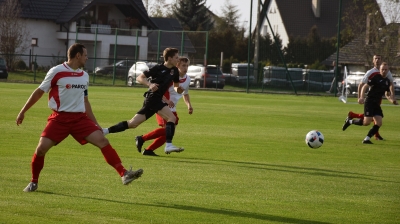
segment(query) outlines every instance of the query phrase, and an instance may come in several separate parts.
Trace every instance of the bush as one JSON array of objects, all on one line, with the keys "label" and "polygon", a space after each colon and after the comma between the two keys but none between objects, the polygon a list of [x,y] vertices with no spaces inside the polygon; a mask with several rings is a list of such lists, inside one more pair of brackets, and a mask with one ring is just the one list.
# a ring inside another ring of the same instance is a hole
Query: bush
[{"label": "bush", "polygon": [[26,70],[28,68],[26,64],[23,60],[18,60],[20,61],[15,62],[15,69],[20,70]]}]

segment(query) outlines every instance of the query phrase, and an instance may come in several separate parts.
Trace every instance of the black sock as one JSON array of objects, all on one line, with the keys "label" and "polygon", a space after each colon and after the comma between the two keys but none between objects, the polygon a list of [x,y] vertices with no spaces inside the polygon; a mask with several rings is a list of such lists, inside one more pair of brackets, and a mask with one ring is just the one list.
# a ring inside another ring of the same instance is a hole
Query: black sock
[{"label": "black sock", "polygon": [[361,126],[363,125],[363,119],[353,119],[352,124],[353,124]]},{"label": "black sock", "polygon": [[173,135],[174,137],[175,128],[175,124],[172,122],[167,122],[166,127],[166,142],[168,143],[172,143]]},{"label": "black sock", "polygon": [[127,121],[122,121],[124,122],[121,122],[115,125],[108,128],[110,134],[111,133],[115,133],[125,131],[127,129],[129,129]]},{"label": "black sock", "polygon": [[375,125],[369,130],[371,131],[369,131],[367,136],[371,138],[376,133],[379,131],[380,126],[376,125]]}]

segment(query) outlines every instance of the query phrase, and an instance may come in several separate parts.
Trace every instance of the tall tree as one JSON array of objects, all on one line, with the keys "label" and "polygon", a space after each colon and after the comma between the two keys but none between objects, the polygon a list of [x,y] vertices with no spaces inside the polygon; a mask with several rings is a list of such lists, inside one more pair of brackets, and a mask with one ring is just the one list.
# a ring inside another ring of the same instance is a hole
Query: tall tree
[{"label": "tall tree", "polygon": [[6,60],[8,66],[13,70],[16,57],[15,55],[23,52],[30,46],[27,46],[28,41],[27,38],[29,36],[29,32],[23,20],[20,18],[21,14],[21,7],[19,1],[13,0],[4,0],[0,6],[0,53],[5,55],[4,57]]},{"label": "tall tree", "polygon": [[207,0],[177,0],[177,3],[173,7],[174,16],[178,19],[184,28],[191,31],[203,30],[207,31],[213,28],[214,21],[212,21],[208,11],[210,10],[205,5]]},{"label": "tall tree", "polygon": [[[400,18],[399,9],[400,11],[400,4],[398,0],[382,0],[378,1],[374,0],[360,0],[358,1],[353,1],[344,11],[342,19],[343,20],[345,29],[341,33],[343,42],[342,46],[351,41],[361,51],[360,55],[364,56],[364,62],[372,66],[372,61],[371,59],[374,53],[378,53],[382,55],[383,59],[391,65],[400,63],[399,57],[393,57],[396,55],[396,51],[400,51],[399,46],[399,28],[398,26]],[[346,49],[340,51],[343,53],[348,53],[344,50],[350,50]]]},{"label": "tall tree", "polygon": [[225,0],[225,4],[221,7],[222,15],[221,20],[222,18],[222,22],[220,25],[219,29],[221,30],[228,28],[228,29],[232,29],[235,33],[240,33],[239,20],[240,17],[239,10],[235,4],[234,6],[231,2],[231,0]]},{"label": "tall tree", "polygon": [[149,5],[147,9],[149,16],[154,17],[169,17],[167,16],[171,13],[169,11],[171,7],[171,5],[166,3],[166,0],[147,0]]}]

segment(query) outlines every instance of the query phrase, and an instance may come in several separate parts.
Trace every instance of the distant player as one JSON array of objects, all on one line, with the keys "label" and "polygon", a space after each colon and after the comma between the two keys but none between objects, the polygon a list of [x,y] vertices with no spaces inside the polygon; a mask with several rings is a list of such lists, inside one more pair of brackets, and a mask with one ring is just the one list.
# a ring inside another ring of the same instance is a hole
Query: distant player
[{"label": "distant player", "polygon": [[[364,118],[360,119],[347,119],[343,126],[343,130],[346,130],[349,125],[353,124],[361,126],[368,126],[374,119],[374,126],[370,130],[365,138],[362,142],[364,144],[372,144],[370,138],[377,132],[382,125],[383,113],[380,104],[381,106],[382,95],[384,95],[392,102],[396,101],[395,100],[393,95],[389,96],[388,92],[390,91],[390,81],[387,77],[387,75],[389,68],[387,63],[383,62],[380,67],[380,73],[376,73],[372,74],[368,77],[367,85],[363,86],[360,92],[361,94],[358,99],[358,103],[364,104]],[[370,88],[367,95],[367,97],[365,100],[365,93],[368,88]]]},{"label": "distant player", "polygon": [[[185,57],[180,57],[177,66],[179,70],[179,86],[184,90],[182,94],[177,93],[174,89],[172,82],[168,90],[164,95],[163,99],[169,106],[171,110],[176,117],[176,126],[178,123],[179,119],[178,115],[176,111],[176,106],[179,100],[182,96],[187,106],[189,114],[193,114],[193,109],[191,104],[189,95],[188,90],[189,92],[190,77],[186,74],[190,63],[189,59]],[[142,136],[136,136],[136,145],[139,152],[140,152],[144,142],[152,139],[156,139],[142,152],[143,155],[154,156],[158,156],[153,152],[162,145],[166,142],[165,133],[165,128],[167,121],[157,114],[156,113],[156,117],[158,124],[162,128],[158,128]],[[179,150],[174,152],[180,152]]]},{"label": "distant player", "polygon": [[[358,87],[358,96],[360,96],[362,87],[367,83],[370,76],[376,73],[380,74],[380,70],[379,70],[381,63],[381,55],[375,54],[373,57],[373,61],[374,67],[371,69],[367,71]],[[360,114],[349,111],[348,113],[348,117],[346,118],[345,123],[346,125],[347,120],[350,120],[354,118],[358,118],[362,119],[364,118],[364,114]],[[394,95],[393,77],[390,71],[388,71],[387,76],[391,83],[390,88],[390,93]],[[384,138],[377,132],[375,135],[375,139],[378,140],[384,140]],[[397,101],[395,99],[393,103],[397,105]],[[342,130],[345,130],[344,126],[343,126]]]}]

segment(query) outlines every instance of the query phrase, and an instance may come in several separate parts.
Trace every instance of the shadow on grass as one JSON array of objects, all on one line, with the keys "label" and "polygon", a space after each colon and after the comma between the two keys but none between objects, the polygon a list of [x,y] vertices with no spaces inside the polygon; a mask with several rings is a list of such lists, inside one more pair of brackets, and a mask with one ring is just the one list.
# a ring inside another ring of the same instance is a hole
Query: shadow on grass
[{"label": "shadow on grass", "polygon": [[[260,169],[274,171],[295,173],[309,175],[329,177],[347,178],[354,179],[359,179],[375,181],[390,183],[400,183],[400,182],[396,181],[391,181],[374,178],[371,178],[374,176],[359,173],[351,172],[346,172],[326,169],[312,168],[294,166],[280,165],[251,162],[232,161],[226,160],[199,159],[195,158],[184,158],[180,157],[178,162],[183,163],[206,164],[210,164],[224,166],[220,162],[226,163],[230,163],[236,165],[240,167],[254,169]],[[165,158],[172,159],[176,160],[176,157],[162,157]]]},{"label": "shadow on grass", "polygon": [[161,203],[155,204],[137,203],[122,201],[113,200],[101,198],[88,197],[84,196],[70,195],[52,192],[44,191],[39,191],[35,193],[40,193],[54,195],[69,197],[76,198],[81,198],[106,202],[110,202],[123,204],[144,206],[162,208],[183,210],[187,211],[204,213],[224,215],[229,216],[255,219],[285,223],[306,224],[329,224],[329,222],[325,222],[308,220],[279,216],[264,214],[248,212],[241,211],[228,209],[216,209],[200,207],[186,205],[170,204]]}]

